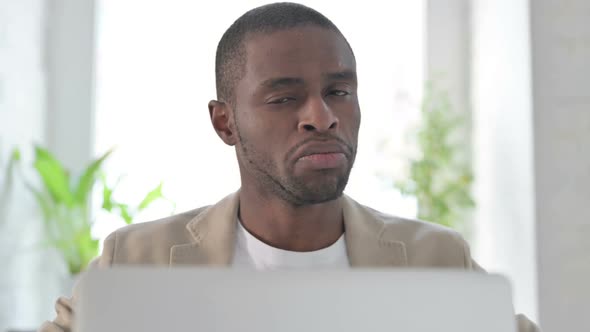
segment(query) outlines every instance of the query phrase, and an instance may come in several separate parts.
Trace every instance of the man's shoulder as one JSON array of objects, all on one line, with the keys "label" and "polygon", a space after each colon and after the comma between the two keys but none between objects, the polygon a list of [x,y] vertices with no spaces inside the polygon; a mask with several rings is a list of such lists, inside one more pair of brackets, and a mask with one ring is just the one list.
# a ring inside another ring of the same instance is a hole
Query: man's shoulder
[{"label": "man's shoulder", "polygon": [[381,212],[366,206],[364,208],[379,221],[382,223],[380,238],[389,241],[394,241],[403,243],[405,248],[407,257],[410,265],[445,266],[457,266],[470,265],[470,256],[468,244],[460,233],[452,229],[442,225],[431,222],[410,218],[397,216]]},{"label": "man's shoulder", "polygon": [[406,239],[411,239],[416,240],[432,238],[439,238],[454,241],[458,240],[463,241],[462,236],[455,230],[450,228],[433,222],[412,218],[388,214],[372,209],[370,210],[381,220],[383,221],[383,226],[385,231],[390,233],[397,234]]},{"label": "man's shoulder", "polygon": [[209,207],[210,206],[205,206],[159,219],[150,221],[131,224],[121,228],[115,231],[118,237],[137,237],[148,238],[154,236],[162,236],[162,234],[170,233],[181,233],[186,232],[186,225],[193,219]]},{"label": "man's shoulder", "polygon": [[192,238],[190,233],[187,229],[187,224],[209,207],[205,206],[193,210],[152,221],[128,225],[117,230],[110,234],[105,241],[102,259],[108,260],[110,264],[127,264],[158,263],[167,264],[169,260],[169,253],[172,246],[191,242]]},{"label": "man's shoulder", "polygon": [[378,223],[382,230],[382,232],[403,242],[407,240],[416,240],[436,238],[440,238],[454,242],[458,241],[462,243],[464,241],[461,235],[455,230],[445,226],[432,222],[408,217],[404,217],[383,212],[362,204],[356,203],[360,207]]}]

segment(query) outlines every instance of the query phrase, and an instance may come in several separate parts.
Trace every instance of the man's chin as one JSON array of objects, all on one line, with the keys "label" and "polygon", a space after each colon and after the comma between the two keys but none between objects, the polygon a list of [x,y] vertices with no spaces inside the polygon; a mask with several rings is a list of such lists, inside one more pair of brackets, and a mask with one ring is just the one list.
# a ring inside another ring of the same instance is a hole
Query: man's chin
[{"label": "man's chin", "polygon": [[317,184],[317,182],[314,186],[305,188],[305,189],[299,191],[297,195],[298,199],[301,203],[300,205],[311,205],[324,203],[335,200],[341,197],[343,193],[346,182],[344,185],[340,183],[331,183]]},{"label": "man's chin", "polygon": [[289,185],[284,186],[290,194],[291,203],[297,206],[311,205],[324,203],[335,200],[341,197],[348,181],[348,177],[343,174],[336,175],[331,172],[325,172],[324,174],[305,177],[292,177]]},{"label": "man's chin", "polygon": [[342,191],[338,191],[334,192],[317,194],[312,196],[307,196],[307,201],[311,204],[318,204],[327,202],[335,200],[341,197],[343,193]]}]

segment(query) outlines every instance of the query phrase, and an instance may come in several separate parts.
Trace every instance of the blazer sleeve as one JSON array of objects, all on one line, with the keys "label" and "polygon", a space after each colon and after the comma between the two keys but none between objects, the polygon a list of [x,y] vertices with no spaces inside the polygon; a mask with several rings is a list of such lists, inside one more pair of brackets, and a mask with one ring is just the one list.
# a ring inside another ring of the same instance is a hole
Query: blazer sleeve
[{"label": "blazer sleeve", "polygon": [[[517,314],[515,317],[518,332],[541,332],[540,328],[523,314]],[[472,270],[480,272],[487,273],[487,271],[480,266],[470,255],[470,250],[468,245],[464,240],[465,262],[466,268]]]},{"label": "blazer sleeve", "polygon": [[[74,314],[73,310],[77,295],[78,289],[78,281],[74,286],[71,299],[63,296],[58,298],[55,303],[56,316],[53,321],[45,321],[38,330],[38,332],[71,332],[72,328]],[[115,232],[108,236],[104,243],[102,255],[92,261],[86,270],[108,267],[112,265],[113,258],[115,250],[117,233]]]}]

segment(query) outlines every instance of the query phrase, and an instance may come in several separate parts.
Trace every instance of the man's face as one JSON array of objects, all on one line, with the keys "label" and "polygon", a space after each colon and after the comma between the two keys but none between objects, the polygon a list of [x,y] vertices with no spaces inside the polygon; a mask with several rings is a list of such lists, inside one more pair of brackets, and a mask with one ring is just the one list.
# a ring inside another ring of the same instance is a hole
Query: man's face
[{"label": "man's face", "polygon": [[245,40],[247,59],[245,75],[236,85],[234,115],[238,138],[236,150],[241,171],[243,184],[248,183],[273,194],[293,205],[298,206],[321,203],[340,197],[345,187],[355,159],[360,118],[360,111],[357,96],[356,66],[354,57],[345,40],[336,32],[319,27],[307,26],[266,34],[262,33],[251,36]]}]

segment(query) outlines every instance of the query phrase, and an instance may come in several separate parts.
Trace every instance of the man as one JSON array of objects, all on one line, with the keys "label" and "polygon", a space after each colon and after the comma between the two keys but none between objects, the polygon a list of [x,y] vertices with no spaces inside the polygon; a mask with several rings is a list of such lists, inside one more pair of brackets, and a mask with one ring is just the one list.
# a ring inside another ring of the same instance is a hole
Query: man
[{"label": "man", "polygon": [[[243,15],[226,31],[218,45],[216,60],[217,99],[208,104],[212,126],[225,144],[235,147],[241,178],[241,189],[216,204],[150,223],[132,225],[115,232],[106,239],[102,256],[93,263],[94,268],[122,264],[144,264],[170,266],[189,265],[219,265],[271,269],[366,267],[441,267],[474,270],[481,269],[472,261],[467,244],[454,232],[432,224],[385,215],[357,203],[343,193],[356,156],[358,131],[361,117],[357,93],[356,63],[351,47],[334,24],[318,12],[298,4],[280,3],[256,8]],[[56,303],[57,319],[42,326],[41,331],[69,331],[73,315],[71,299],[60,298]],[[535,326],[520,315],[517,319],[521,331],[536,331]]]}]

